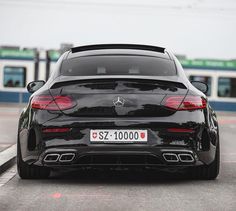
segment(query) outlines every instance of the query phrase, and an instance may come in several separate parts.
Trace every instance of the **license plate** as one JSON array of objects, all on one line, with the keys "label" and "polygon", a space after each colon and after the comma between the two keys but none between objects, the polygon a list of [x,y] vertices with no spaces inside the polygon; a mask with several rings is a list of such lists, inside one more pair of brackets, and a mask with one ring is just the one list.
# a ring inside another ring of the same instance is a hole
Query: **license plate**
[{"label": "license plate", "polygon": [[90,130],[90,141],[93,142],[101,142],[120,143],[134,143],[147,142],[147,130]]}]

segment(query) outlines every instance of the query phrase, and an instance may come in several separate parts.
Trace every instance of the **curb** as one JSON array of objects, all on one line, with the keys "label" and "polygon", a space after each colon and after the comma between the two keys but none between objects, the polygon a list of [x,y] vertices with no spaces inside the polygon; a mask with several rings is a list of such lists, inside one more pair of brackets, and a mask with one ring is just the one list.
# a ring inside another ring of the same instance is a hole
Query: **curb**
[{"label": "curb", "polygon": [[15,164],[16,158],[16,153],[17,145],[15,144],[5,150],[1,152],[0,153],[0,174],[1,174],[9,168]]}]

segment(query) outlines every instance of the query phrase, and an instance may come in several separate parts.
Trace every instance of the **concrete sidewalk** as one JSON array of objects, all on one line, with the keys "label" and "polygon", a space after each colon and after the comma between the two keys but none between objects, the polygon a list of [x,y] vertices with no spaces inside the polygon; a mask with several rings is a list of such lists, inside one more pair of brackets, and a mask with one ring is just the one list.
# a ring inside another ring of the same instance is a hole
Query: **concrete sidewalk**
[{"label": "concrete sidewalk", "polygon": [[1,152],[10,147],[11,146],[13,145],[11,144],[1,144],[0,142],[0,152]]},{"label": "concrete sidewalk", "polygon": [[17,130],[19,117],[22,110],[25,105],[20,104],[0,104],[0,174],[10,167],[15,163],[16,155],[16,150]]},{"label": "concrete sidewalk", "polygon": [[16,160],[17,146],[16,144],[15,144],[1,152],[0,153],[0,174],[2,173],[14,164]]},{"label": "concrete sidewalk", "polygon": [[18,123],[19,117],[22,110],[25,105],[26,104],[2,104],[1,102],[0,107],[0,152],[10,147],[14,144],[16,143],[16,138]]}]

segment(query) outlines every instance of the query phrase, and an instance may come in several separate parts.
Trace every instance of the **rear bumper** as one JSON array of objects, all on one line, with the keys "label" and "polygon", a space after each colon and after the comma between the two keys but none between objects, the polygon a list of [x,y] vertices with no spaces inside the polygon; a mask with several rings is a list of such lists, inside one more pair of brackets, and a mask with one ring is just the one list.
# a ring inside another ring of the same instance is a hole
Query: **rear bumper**
[{"label": "rear bumper", "polygon": [[[22,156],[23,160],[29,164],[34,164],[39,166],[62,167],[76,167],[105,165],[106,166],[129,166],[182,167],[209,164],[214,160],[216,147],[212,140],[217,138],[217,132],[210,130],[203,112],[199,110],[192,112],[178,112],[174,115],[169,117],[155,118],[73,118],[65,116],[54,118],[51,117],[48,121],[40,122],[40,116],[34,116],[37,120],[31,125],[30,129],[23,129],[20,133],[20,141]],[[90,129],[146,129],[148,132],[148,141],[144,144],[95,144],[90,142]],[[179,154],[189,154],[195,159],[191,162],[167,162],[163,156],[163,153],[171,153],[175,154],[179,160]],[[44,159],[49,153],[56,154],[59,160],[62,154],[69,153],[73,153],[74,157],[72,161],[68,162],[45,162]],[[70,133],[60,134],[43,134],[43,128],[67,127],[71,128]],[[195,132],[185,133],[171,133],[166,130],[169,128],[191,128]],[[30,131],[34,131],[35,135],[35,143],[29,150],[29,144],[33,142]],[[203,136],[205,131],[206,136]]]},{"label": "rear bumper", "polygon": [[[212,151],[202,154],[202,152],[196,152],[191,149],[182,148],[164,147],[155,147],[133,146],[106,147],[102,146],[98,147],[88,147],[64,147],[50,148],[42,152],[34,164],[40,166],[45,166],[54,168],[75,167],[75,168],[82,167],[107,166],[134,166],[159,167],[167,167],[171,168],[176,167],[185,167],[201,165],[206,164],[205,160],[206,162],[212,162],[214,158],[214,151],[213,146]],[[46,160],[50,155],[56,155],[54,160]],[[176,157],[174,158],[168,159],[165,155],[171,155]],[[70,155],[66,161],[64,155]],[[186,160],[184,156],[189,156]]]}]

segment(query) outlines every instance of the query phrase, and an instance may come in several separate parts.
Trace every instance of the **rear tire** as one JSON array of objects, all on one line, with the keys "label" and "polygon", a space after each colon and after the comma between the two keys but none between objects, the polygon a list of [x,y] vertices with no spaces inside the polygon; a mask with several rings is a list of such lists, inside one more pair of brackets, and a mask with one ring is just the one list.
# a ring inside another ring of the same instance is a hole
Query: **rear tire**
[{"label": "rear tire", "polygon": [[220,163],[220,146],[219,141],[216,148],[216,153],[214,161],[209,165],[206,165],[195,167],[191,170],[192,176],[194,179],[215,180],[219,173]]},{"label": "rear tire", "polygon": [[48,178],[48,177],[50,174],[50,169],[45,167],[41,167],[33,165],[30,165],[26,163],[22,160],[21,152],[20,147],[18,142],[17,144],[17,168],[19,176],[23,179],[43,179]]}]

